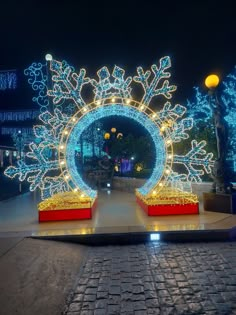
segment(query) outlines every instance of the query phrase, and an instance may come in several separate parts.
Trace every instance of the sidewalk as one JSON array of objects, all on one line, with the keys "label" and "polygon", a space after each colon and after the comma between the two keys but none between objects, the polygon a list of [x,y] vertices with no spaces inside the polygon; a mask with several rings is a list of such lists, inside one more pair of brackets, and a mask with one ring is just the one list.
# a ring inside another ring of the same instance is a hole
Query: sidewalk
[{"label": "sidewalk", "polygon": [[28,238],[0,238],[0,314],[3,315],[58,315],[62,314],[65,305],[67,300],[74,288],[75,282],[87,253],[87,248],[82,245],[51,241],[36,240]]}]

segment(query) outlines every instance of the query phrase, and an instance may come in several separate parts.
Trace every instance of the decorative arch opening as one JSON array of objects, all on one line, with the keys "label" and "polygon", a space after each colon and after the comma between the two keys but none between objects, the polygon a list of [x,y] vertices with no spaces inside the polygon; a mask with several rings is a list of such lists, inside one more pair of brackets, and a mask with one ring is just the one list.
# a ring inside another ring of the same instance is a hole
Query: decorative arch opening
[{"label": "decorative arch opening", "polygon": [[60,159],[61,171],[65,176],[69,177],[68,183],[72,190],[82,191],[90,197],[94,198],[97,194],[95,190],[93,190],[85,183],[77,169],[74,156],[78,139],[82,133],[92,122],[105,117],[109,117],[114,115],[127,117],[136,121],[146,129],[150,135],[154,143],[156,156],[153,171],[151,176],[143,186],[137,190],[144,195],[149,195],[154,188],[159,191],[164,186],[167,176],[166,170],[171,169],[173,156],[172,144],[165,141],[165,134],[160,132],[160,126],[157,119],[154,121],[150,119],[150,113],[143,114],[138,108],[140,104],[134,101],[130,101],[127,105],[127,100],[123,99],[118,102],[112,103],[108,100],[105,100],[103,105],[93,107],[94,103],[90,105],[91,108],[88,113],[84,114],[79,111],[72,117],[65,128],[67,132],[63,134],[60,144],[61,148],[59,152]]}]

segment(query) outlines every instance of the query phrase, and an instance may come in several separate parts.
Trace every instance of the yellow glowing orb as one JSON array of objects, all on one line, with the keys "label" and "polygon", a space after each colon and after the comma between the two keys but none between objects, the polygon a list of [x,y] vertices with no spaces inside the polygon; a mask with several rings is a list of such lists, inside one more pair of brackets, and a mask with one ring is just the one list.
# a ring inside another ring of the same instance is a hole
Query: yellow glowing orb
[{"label": "yellow glowing orb", "polygon": [[135,168],[137,172],[141,172],[143,170],[143,166],[140,162],[140,164],[136,164],[135,167]]},{"label": "yellow glowing orb", "polygon": [[217,75],[213,74],[210,75],[206,77],[208,78],[205,79],[205,83],[206,87],[210,89],[212,88],[216,88],[218,86],[219,82],[219,77]]},{"label": "yellow glowing orb", "polygon": [[105,133],[104,138],[105,139],[107,140],[110,139],[110,134],[109,133]]}]

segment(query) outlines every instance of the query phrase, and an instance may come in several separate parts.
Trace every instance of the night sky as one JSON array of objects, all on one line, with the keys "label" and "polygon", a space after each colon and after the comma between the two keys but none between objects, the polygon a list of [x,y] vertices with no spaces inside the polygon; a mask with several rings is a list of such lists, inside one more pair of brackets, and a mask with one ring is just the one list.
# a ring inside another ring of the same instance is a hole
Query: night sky
[{"label": "night sky", "polygon": [[[24,86],[22,72],[34,61],[44,61],[45,53],[50,53],[58,60],[62,59],[66,60],[77,69],[85,66],[89,76],[94,76],[97,70],[104,65],[112,67],[116,65],[126,68],[129,75],[134,75],[137,66],[141,65],[146,69],[163,56],[170,55],[172,62],[171,74],[172,73],[171,83],[178,86],[174,102],[183,103],[187,98],[191,98],[193,92],[192,87],[202,85],[206,75],[215,71],[223,78],[232,71],[236,63],[236,15],[234,7],[234,1],[200,1],[142,1],[139,5],[139,1],[65,1],[28,1],[6,0],[1,2],[0,15],[1,47],[0,52],[0,70],[11,69],[17,69],[20,76],[20,88]],[[8,101],[3,102],[3,95],[0,95],[0,108],[14,108],[18,107],[25,108],[32,106],[30,92],[19,94],[19,90],[8,96]]]}]

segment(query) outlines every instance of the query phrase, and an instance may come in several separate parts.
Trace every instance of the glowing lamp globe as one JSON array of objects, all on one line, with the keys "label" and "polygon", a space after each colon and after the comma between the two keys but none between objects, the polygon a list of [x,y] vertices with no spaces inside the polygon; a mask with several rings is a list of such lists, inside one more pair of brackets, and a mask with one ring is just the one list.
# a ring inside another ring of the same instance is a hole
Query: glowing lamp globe
[{"label": "glowing lamp globe", "polygon": [[46,54],[45,57],[46,61],[51,61],[53,58],[51,54]]},{"label": "glowing lamp globe", "polygon": [[112,127],[114,128],[111,128],[111,132],[114,133],[116,132],[116,128]]},{"label": "glowing lamp globe", "polygon": [[110,134],[109,133],[105,133],[104,135],[104,139],[109,140],[110,138]]},{"label": "glowing lamp globe", "polygon": [[205,84],[207,88],[212,89],[216,88],[218,86],[219,82],[219,77],[217,75],[213,74],[212,74],[208,76],[207,77],[205,80]]}]

